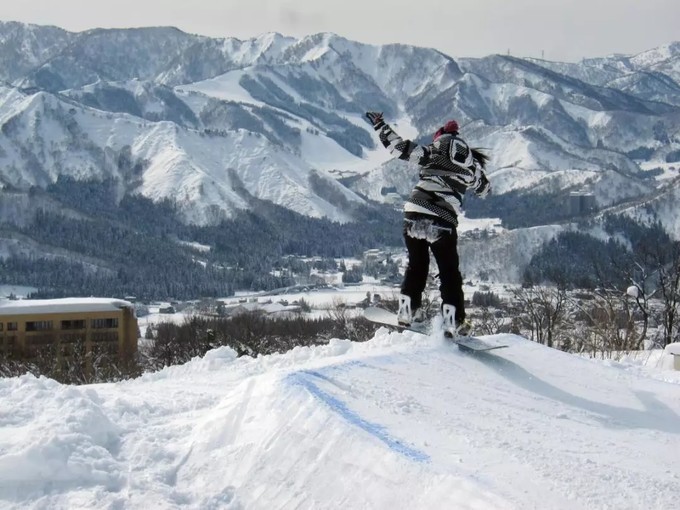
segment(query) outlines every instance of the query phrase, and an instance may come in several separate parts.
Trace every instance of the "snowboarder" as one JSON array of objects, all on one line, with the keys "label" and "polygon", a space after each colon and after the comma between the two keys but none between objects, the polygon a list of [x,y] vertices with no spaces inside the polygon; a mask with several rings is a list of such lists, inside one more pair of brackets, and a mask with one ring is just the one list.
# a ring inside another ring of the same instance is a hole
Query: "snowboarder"
[{"label": "snowboarder", "polygon": [[449,121],[435,132],[432,144],[422,146],[402,138],[384,121],[382,113],[367,111],[366,116],[378,133],[381,143],[400,159],[417,163],[420,168],[418,181],[404,207],[404,237],[408,255],[408,261],[399,299],[398,322],[406,326],[425,319],[424,311],[421,307],[422,293],[425,289],[429,266],[429,250],[431,250],[438,266],[442,304],[443,327],[447,335],[469,336],[472,324],[466,319],[462,279],[457,248],[457,218],[461,211],[463,196],[468,188],[472,188],[477,196],[484,197],[490,193],[491,187],[484,171],[488,156],[478,149],[470,148],[459,135],[459,126],[455,120]]}]

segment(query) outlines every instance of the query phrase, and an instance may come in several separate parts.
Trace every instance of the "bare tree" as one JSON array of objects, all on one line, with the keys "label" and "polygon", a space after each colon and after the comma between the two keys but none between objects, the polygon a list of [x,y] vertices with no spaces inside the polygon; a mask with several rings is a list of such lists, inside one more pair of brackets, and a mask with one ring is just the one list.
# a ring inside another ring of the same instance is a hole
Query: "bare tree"
[{"label": "bare tree", "polygon": [[479,313],[475,315],[475,329],[482,334],[497,334],[503,331],[505,325],[505,321],[503,317],[496,314],[487,307],[479,307]]},{"label": "bare tree", "polygon": [[562,326],[567,316],[567,294],[564,288],[536,286],[518,288],[513,291],[514,296],[519,306],[519,315],[521,323],[528,328],[531,334],[531,339],[549,347],[553,347],[557,330]]},{"label": "bare tree", "polygon": [[626,295],[633,299],[638,309],[642,316],[642,320],[643,324],[641,333],[638,336],[636,350],[640,350],[644,341],[646,338],[649,325],[650,309],[649,300],[651,297],[645,290],[645,285],[646,275],[642,283],[642,284],[634,282],[635,283],[626,290]]},{"label": "bare tree", "polygon": [[656,288],[654,292],[662,302],[663,306],[661,320],[663,328],[662,342],[663,346],[667,345],[677,339],[680,328],[679,320],[680,312],[680,242],[671,242],[645,246],[641,253],[646,267],[650,267],[656,276]]},{"label": "bare tree", "polygon": [[639,336],[635,324],[633,309],[627,295],[617,289],[605,289],[599,288],[592,295],[592,300],[585,305],[574,300],[574,305],[579,311],[585,327],[580,331],[583,350],[594,354],[601,353],[607,357],[611,357],[614,352],[628,352],[632,350],[636,350],[640,343]]},{"label": "bare tree", "polygon": [[658,281],[660,294],[663,301],[664,309],[662,322],[664,331],[663,341],[665,346],[673,342],[678,335],[678,315],[680,312],[680,243],[674,243],[669,254],[669,260],[664,264],[659,264],[658,273]]}]

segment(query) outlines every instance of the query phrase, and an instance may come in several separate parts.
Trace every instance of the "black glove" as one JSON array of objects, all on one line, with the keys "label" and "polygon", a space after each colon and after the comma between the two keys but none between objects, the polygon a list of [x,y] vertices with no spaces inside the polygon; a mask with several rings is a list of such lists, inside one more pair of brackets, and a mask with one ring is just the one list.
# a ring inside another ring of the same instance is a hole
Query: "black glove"
[{"label": "black glove", "polygon": [[365,114],[369,121],[373,126],[376,131],[382,128],[385,124],[382,112],[374,112],[370,111]]}]

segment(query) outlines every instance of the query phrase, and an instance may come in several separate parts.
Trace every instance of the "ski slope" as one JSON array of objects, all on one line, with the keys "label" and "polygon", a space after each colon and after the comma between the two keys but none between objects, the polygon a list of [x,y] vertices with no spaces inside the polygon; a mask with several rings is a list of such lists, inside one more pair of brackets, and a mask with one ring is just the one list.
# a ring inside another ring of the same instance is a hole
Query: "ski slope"
[{"label": "ski slope", "polygon": [[677,509],[680,480],[680,379],[670,372],[652,375],[639,369],[589,360],[547,348],[512,335],[498,336],[512,346],[487,354],[467,355],[438,337],[381,330],[366,344],[333,339],[328,345],[257,358],[237,357],[231,349],[221,347],[194,361],[123,383],[73,387],[30,376],[0,380],[0,508],[219,509],[597,509]]}]

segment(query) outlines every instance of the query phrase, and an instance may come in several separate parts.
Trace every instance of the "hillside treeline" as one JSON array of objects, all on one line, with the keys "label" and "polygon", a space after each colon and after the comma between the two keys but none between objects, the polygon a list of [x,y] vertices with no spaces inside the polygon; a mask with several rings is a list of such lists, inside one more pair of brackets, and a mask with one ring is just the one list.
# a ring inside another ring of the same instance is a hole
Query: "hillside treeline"
[{"label": "hillside treeline", "polygon": [[[27,225],[4,227],[45,246],[50,256],[39,257],[13,256],[0,261],[0,279],[3,283],[34,286],[40,290],[32,297],[49,297],[91,295],[136,296],[141,299],[187,299],[230,295],[237,289],[258,291],[279,288],[293,284],[294,265],[299,272],[301,262],[292,260],[290,256],[331,258],[360,256],[365,250],[379,246],[397,246],[401,244],[400,214],[391,208],[381,206],[353,208],[356,222],[342,224],[324,219],[309,218],[268,202],[249,197],[252,208],[214,226],[201,227],[182,224],[174,206],[168,202],[154,203],[146,197],[127,195],[117,202],[117,182],[77,182],[68,178],[61,178],[46,191],[32,190],[33,195],[45,194],[63,205],[63,213],[38,211]],[[209,246],[208,251],[197,248],[188,242]],[[291,270],[273,272],[274,268]]]}]

